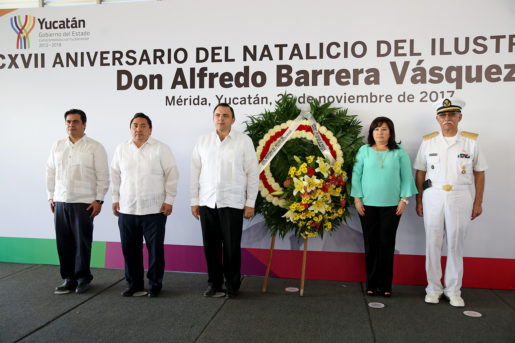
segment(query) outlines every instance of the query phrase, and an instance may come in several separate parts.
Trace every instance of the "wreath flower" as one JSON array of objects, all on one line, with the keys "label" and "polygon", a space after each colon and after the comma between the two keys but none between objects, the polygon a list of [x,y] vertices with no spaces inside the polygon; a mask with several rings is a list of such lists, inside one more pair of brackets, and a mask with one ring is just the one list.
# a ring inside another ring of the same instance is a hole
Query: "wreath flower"
[{"label": "wreath flower", "polygon": [[333,166],[324,158],[312,156],[307,156],[304,161],[295,156],[298,165],[290,167],[290,171],[296,172],[290,173],[286,181],[284,190],[280,194],[288,210],[283,216],[287,221],[297,225],[299,234],[304,238],[310,238],[318,236],[321,231],[333,231],[346,212],[346,195],[343,191],[348,178],[346,172],[341,170],[341,165],[337,161]]}]

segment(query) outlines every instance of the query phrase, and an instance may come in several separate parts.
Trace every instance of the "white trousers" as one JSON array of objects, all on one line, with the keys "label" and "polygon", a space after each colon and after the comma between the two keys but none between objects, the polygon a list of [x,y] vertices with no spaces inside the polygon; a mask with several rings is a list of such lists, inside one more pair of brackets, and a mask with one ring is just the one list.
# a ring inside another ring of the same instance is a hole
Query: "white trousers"
[{"label": "white trousers", "polygon": [[[432,187],[425,190],[423,194],[423,214],[426,236],[426,271],[428,282],[426,293],[444,294],[448,296],[460,295],[461,291],[463,272],[463,246],[466,234],[466,230],[471,220],[473,202],[470,190],[446,191]],[[442,275],[441,258],[443,241],[446,236],[447,247],[447,260],[445,269],[444,288],[441,282]]]}]

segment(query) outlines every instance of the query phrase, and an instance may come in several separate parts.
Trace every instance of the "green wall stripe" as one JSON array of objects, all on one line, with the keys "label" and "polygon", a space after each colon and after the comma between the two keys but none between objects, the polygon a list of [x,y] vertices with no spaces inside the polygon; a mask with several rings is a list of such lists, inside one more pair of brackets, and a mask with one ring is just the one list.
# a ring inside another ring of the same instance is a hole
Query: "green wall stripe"
[{"label": "green wall stripe", "polygon": [[[0,262],[28,263],[39,264],[50,264],[59,265],[59,263],[55,239],[18,238],[12,237],[0,237]],[[92,247],[91,266],[101,268],[105,267],[106,242],[93,242]]]},{"label": "green wall stripe", "polygon": [[100,268],[104,268],[105,266],[106,246],[106,242],[94,242],[96,241],[92,242],[92,247],[91,266],[93,267]]}]

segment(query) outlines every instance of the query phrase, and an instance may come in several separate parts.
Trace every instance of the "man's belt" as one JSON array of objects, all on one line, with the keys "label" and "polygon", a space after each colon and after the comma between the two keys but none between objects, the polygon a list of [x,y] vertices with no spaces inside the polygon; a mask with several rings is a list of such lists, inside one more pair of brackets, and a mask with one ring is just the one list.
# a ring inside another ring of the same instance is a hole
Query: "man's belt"
[{"label": "man's belt", "polygon": [[453,185],[447,184],[433,183],[432,186],[433,187],[437,189],[440,189],[448,192],[451,191],[468,190],[470,187],[470,185]]}]

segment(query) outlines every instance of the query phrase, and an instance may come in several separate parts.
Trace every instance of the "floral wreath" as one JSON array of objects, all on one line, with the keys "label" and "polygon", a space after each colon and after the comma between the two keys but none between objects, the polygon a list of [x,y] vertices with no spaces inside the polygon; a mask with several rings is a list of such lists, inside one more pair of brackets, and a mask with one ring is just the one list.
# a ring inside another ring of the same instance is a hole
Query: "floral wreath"
[{"label": "floral wreath", "polygon": [[[345,176],[350,176],[357,152],[363,144],[361,133],[362,126],[356,116],[347,114],[347,110],[331,107],[331,103],[321,104],[316,100],[309,103],[312,120],[301,120],[297,128],[266,166],[260,174],[260,192],[257,197],[255,209],[257,213],[263,215],[266,223],[266,227],[273,236],[277,233],[282,237],[292,230],[297,237],[313,237],[314,232],[307,232],[299,227],[299,223],[291,220],[292,215],[287,215],[293,200],[290,195],[291,191],[288,187],[288,173],[291,167],[298,165],[298,160],[306,161],[306,157],[325,158],[318,146],[315,135],[311,126],[314,119],[320,137],[324,142],[330,154]],[[294,97],[284,95],[276,104],[275,110],[248,117],[245,131],[253,141],[259,162],[263,160],[269,151],[275,147],[279,140],[298,117],[301,111],[296,104],[298,100]],[[343,199],[342,206],[343,214],[337,218],[331,219],[331,231],[335,230],[339,225],[349,214],[345,207],[352,201],[350,197],[350,182],[344,182],[339,198]],[[331,200],[335,206],[340,206],[336,196]],[[316,233],[323,238],[323,228]],[[285,196],[288,192],[289,199]]]},{"label": "floral wreath", "polygon": [[[280,184],[276,182],[270,169],[269,163],[260,175],[260,184],[259,188],[262,197],[269,202],[277,206],[286,207],[286,200],[282,198],[280,194],[284,191]],[[258,162],[261,163],[271,148],[275,145],[277,140],[283,135],[293,122],[290,120],[285,123],[275,126],[267,132],[267,134],[259,141],[259,145],[257,149]],[[322,138],[329,149],[332,156],[340,165],[343,164],[343,153],[340,145],[331,131],[317,123],[317,128]],[[304,138],[316,144],[317,142],[309,121],[302,120],[296,130],[289,139]]]}]

